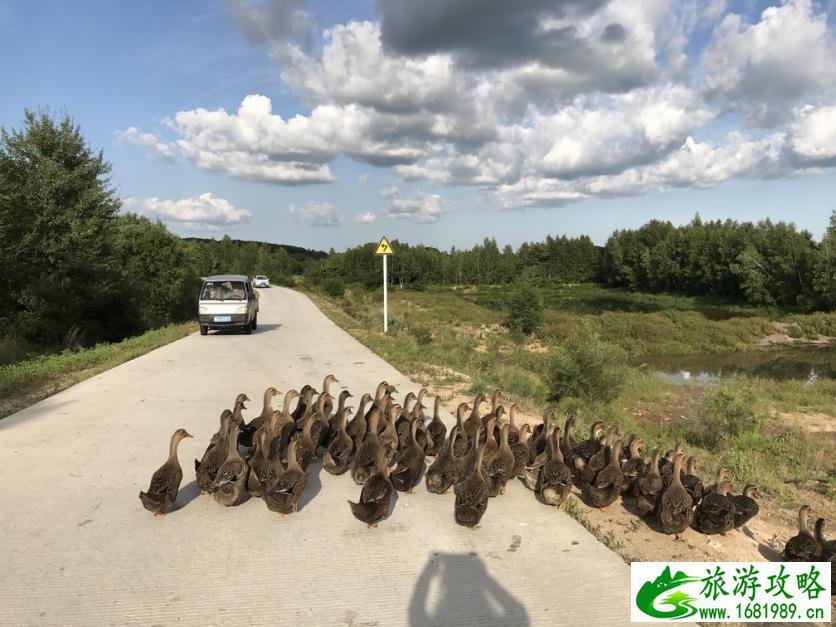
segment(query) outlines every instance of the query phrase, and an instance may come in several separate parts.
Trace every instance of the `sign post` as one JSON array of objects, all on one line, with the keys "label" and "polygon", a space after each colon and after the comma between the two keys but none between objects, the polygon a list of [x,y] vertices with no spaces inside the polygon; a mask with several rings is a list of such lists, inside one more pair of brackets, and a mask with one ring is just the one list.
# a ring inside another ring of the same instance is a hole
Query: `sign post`
[{"label": "sign post", "polygon": [[381,239],[375,252],[375,254],[382,256],[383,266],[383,311],[384,333],[388,333],[388,291],[387,260],[388,256],[393,255],[394,251],[385,236],[381,238]]}]

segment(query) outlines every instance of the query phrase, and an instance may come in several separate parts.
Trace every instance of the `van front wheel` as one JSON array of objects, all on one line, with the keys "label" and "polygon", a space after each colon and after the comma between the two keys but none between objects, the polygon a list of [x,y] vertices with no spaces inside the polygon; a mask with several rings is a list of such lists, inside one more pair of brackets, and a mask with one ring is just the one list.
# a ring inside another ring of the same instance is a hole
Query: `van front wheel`
[{"label": "van front wheel", "polygon": [[250,335],[252,332],[252,325],[248,323],[248,324],[243,327],[244,333],[248,335]]},{"label": "van front wheel", "polygon": [[257,313],[256,313],[253,318],[251,324],[252,331],[257,329]]},{"label": "van front wheel", "polygon": [[200,325],[200,334],[204,336],[208,334],[208,327],[205,325]]}]

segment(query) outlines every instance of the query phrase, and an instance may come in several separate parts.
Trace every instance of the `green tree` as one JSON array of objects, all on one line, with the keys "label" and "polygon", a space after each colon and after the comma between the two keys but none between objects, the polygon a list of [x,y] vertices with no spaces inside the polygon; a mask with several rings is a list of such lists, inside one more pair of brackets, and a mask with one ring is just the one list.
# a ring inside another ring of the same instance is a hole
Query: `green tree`
[{"label": "green tree", "polygon": [[117,315],[123,293],[119,274],[113,266],[112,246],[115,215],[120,205],[109,181],[110,165],[87,145],[78,126],[67,115],[58,120],[48,113],[25,110],[22,130],[0,129],[0,262],[4,270],[0,274],[0,318],[7,329],[42,343],[61,342],[70,330],[88,339],[117,339],[123,331],[117,325],[127,323]]},{"label": "green tree", "polygon": [[129,289],[130,299],[126,299],[135,306],[143,328],[147,329],[186,319],[194,314],[195,304],[200,286],[200,280],[195,268],[195,261],[183,241],[171,233],[160,222],[152,223],[146,218],[129,214],[118,218],[114,249],[123,280]]},{"label": "green tree", "polygon": [[509,328],[526,334],[530,334],[537,330],[542,324],[543,312],[543,304],[540,292],[532,283],[523,280],[513,291],[508,299],[506,323]]},{"label": "green tree", "polygon": [[825,310],[836,310],[836,211],[831,213],[829,226],[821,242],[813,263],[813,274],[812,283],[818,306]]},{"label": "green tree", "polygon": [[547,367],[546,379],[549,391],[549,399],[558,402],[567,398],[579,399],[591,404],[605,404],[615,399],[621,390],[625,374],[624,362],[625,356],[622,349],[605,341],[583,324],[567,340],[551,357]]}]

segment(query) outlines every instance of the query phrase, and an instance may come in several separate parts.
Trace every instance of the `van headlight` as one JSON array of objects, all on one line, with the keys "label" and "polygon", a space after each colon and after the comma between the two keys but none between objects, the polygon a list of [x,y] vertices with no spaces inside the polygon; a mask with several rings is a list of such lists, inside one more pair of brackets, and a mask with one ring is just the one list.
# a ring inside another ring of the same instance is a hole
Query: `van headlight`
[{"label": "van headlight", "polygon": [[203,306],[199,306],[199,314],[204,314],[204,315],[209,313],[208,308]]},{"label": "van headlight", "polygon": [[237,314],[246,314],[247,312],[247,306],[241,306],[237,308],[235,312]]}]

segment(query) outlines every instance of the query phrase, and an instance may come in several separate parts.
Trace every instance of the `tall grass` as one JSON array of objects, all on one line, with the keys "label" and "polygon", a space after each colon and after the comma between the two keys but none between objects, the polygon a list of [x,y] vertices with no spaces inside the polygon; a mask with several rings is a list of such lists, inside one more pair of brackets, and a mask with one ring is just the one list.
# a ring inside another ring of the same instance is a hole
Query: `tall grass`
[{"label": "tall grass", "polygon": [[0,366],[0,396],[10,402],[10,409],[4,405],[0,412],[20,408],[20,404],[13,401],[15,396],[25,395],[32,402],[58,390],[113,367],[181,338],[197,329],[195,323],[172,324],[117,343],[103,343],[84,349],[40,356]]},{"label": "tall grass", "polygon": [[[391,324],[388,336],[381,333],[380,295],[356,288],[337,301],[312,296],[331,318],[392,364],[422,383],[442,389],[457,382],[467,383],[471,393],[502,388],[508,401],[518,402],[530,414],[540,414],[549,394],[548,365],[567,347],[567,339],[581,329],[629,352],[630,356],[708,352],[717,353],[754,348],[757,339],[773,332],[775,320],[790,320],[805,327],[829,331],[833,314],[800,315],[771,308],[754,308],[689,297],[660,294],[635,294],[586,285],[543,290],[546,309],[543,327],[534,340],[516,336],[501,325],[505,312],[502,288],[428,289],[420,292],[394,290],[390,300]],[[815,480],[836,492],[836,464],[827,441],[813,437],[798,424],[783,421],[777,412],[817,411],[836,417],[836,381],[779,381],[741,376],[726,380],[721,387],[673,384],[641,368],[625,367],[617,396],[609,402],[566,396],[557,405],[559,415],[574,414],[577,421],[576,437],[583,438],[594,420],[620,424],[622,434],[637,433],[644,437],[648,451],[656,447],[666,452],[681,440],[697,459],[700,474],[711,476],[720,465],[728,467],[738,489],[748,482],[756,483],[763,492],[783,496],[788,504],[797,484]]]}]

